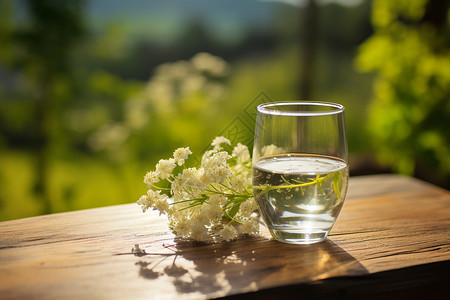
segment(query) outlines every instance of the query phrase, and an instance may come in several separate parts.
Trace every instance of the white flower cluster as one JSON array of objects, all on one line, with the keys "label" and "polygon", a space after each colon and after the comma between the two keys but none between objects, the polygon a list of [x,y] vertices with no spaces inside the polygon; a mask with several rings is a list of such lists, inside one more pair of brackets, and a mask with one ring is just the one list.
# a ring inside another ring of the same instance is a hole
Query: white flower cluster
[{"label": "white flower cluster", "polygon": [[192,152],[187,148],[180,148],[175,151],[173,158],[159,161],[155,170],[147,173],[144,180],[149,189],[146,195],[142,196],[138,201],[144,212],[150,208],[159,210],[161,214],[167,214],[170,227],[174,233],[179,238],[210,242],[230,241],[236,238],[241,234],[259,234],[259,224],[254,214],[257,207],[252,194],[251,177],[251,161],[248,149],[245,145],[239,144],[233,148],[229,140],[223,137],[216,137],[212,143],[213,149],[205,152],[202,158],[200,168],[187,168],[184,163]]},{"label": "white flower cluster", "polygon": [[185,100],[190,99],[194,96],[202,95],[207,99],[214,101],[219,101],[225,98],[226,92],[223,80],[229,73],[229,65],[221,58],[208,53],[201,52],[192,57],[190,60],[184,60],[162,64],[156,68],[155,73],[147,83],[145,88],[142,93],[129,100],[125,108],[125,123],[131,128],[135,130],[140,130],[146,128],[153,112],[164,113],[172,112],[177,107],[177,103],[181,103]]}]

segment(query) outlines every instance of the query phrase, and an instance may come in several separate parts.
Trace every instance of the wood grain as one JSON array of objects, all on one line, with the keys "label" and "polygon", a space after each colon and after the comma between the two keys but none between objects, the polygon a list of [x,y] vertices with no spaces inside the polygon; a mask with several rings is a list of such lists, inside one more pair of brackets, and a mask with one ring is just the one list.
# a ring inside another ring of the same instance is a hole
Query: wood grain
[{"label": "wood grain", "polygon": [[[450,298],[450,293],[443,291],[442,281],[450,281],[448,270],[450,255],[450,192],[412,178],[390,175],[351,177],[349,192],[340,216],[328,239],[323,243],[307,246],[288,245],[274,241],[263,227],[261,236],[240,239],[230,243],[211,245],[175,241],[167,227],[165,218],[154,212],[143,214],[137,204],[130,204],[15,220],[0,223],[0,299],[143,299],[203,299],[229,296],[270,297],[284,292],[294,294],[300,291],[306,295],[327,298],[346,290],[373,289],[375,282],[393,295],[402,290],[414,291],[413,286],[435,288],[435,295]],[[146,255],[136,256],[130,250],[136,244],[146,251]],[[386,289],[395,277],[403,289]],[[407,279],[402,285],[400,278]]]}]

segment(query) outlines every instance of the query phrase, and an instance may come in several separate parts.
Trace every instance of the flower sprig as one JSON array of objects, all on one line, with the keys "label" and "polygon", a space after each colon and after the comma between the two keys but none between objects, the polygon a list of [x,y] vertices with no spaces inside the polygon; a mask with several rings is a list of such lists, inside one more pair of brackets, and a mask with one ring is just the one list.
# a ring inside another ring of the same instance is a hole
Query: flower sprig
[{"label": "flower sprig", "polygon": [[159,160],[154,171],[149,172],[145,175],[144,182],[148,187],[147,194],[142,196],[138,201],[144,212],[150,208],[159,210],[161,214],[168,214],[169,226],[175,235],[180,238],[211,242],[224,241],[229,241],[236,238],[241,234],[259,234],[259,224],[253,213],[257,208],[253,197],[251,179],[251,158],[247,147],[239,143],[233,147],[228,139],[221,137],[217,137],[211,143],[212,149],[204,152],[199,168],[186,167],[185,162],[192,153],[188,147],[175,150],[172,158]]}]

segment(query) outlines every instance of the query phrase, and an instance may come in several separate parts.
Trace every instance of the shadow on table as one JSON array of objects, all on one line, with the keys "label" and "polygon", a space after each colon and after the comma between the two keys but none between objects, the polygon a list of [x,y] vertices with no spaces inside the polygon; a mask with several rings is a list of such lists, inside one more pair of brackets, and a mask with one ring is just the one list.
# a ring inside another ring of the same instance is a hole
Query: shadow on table
[{"label": "shadow on table", "polygon": [[174,286],[179,293],[200,293],[209,297],[217,297],[287,285],[314,281],[337,276],[367,274],[367,270],[354,258],[330,240],[311,245],[291,245],[282,243],[262,237],[247,237],[229,243],[211,244],[207,245],[190,242],[178,242],[172,245],[173,252],[157,258],[145,256],[135,264],[139,266],[139,275],[150,280],[155,280],[163,276],[171,277]]}]

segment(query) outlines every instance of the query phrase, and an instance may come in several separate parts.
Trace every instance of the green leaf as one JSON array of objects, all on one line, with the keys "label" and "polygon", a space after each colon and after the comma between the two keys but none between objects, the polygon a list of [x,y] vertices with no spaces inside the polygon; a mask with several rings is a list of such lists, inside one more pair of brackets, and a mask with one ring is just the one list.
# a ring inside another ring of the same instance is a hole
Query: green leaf
[{"label": "green leaf", "polygon": [[238,202],[234,204],[232,208],[228,211],[228,216],[229,214],[230,218],[234,218],[234,217],[237,213],[239,210],[240,206],[242,202]]},{"label": "green leaf", "polygon": [[333,177],[333,186],[334,192],[335,192],[337,196],[340,201],[342,200],[341,197],[340,188],[341,174],[342,176],[341,172],[336,172],[334,176]]}]

